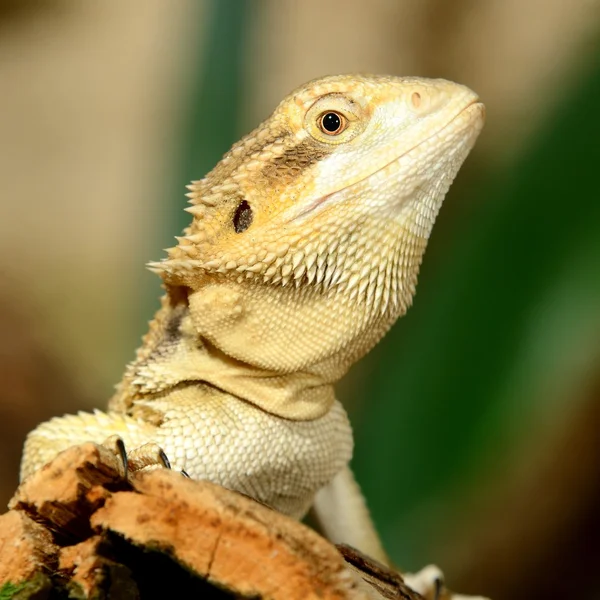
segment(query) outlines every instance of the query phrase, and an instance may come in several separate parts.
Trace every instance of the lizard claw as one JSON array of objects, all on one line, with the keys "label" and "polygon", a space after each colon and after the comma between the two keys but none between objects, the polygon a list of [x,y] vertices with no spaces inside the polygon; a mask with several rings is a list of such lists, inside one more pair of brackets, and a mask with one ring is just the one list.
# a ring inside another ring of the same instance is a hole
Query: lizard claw
[{"label": "lizard claw", "polygon": [[128,481],[129,463],[125,444],[122,438],[117,435],[110,435],[101,445],[110,450],[114,455],[120,459],[121,465],[122,475],[125,481]]},{"label": "lizard claw", "polygon": [[162,449],[162,448],[158,447],[158,457],[164,468],[171,470],[171,464],[166,454]]},{"label": "lizard claw", "polygon": [[172,469],[171,464],[169,459],[165,452],[158,444],[150,442],[136,448],[128,452],[123,439],[117,435],[112,435],[101,444],[111,450],[119,459],[120,457],[124,480],[128,480],[129,473],[152,470],[159,468]]},{"label": "lizard claw", "polygon": [[437,577],[434,581],[435,585],[434,598],[435,600],[439,600],[440,597],[444,586],[444,582],[442,578]]}]

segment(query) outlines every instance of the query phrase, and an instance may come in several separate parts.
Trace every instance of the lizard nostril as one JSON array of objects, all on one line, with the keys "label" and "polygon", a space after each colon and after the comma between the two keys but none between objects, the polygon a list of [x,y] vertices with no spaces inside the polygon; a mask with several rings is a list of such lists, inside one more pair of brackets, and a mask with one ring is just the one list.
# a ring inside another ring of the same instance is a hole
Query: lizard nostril
[{"label": "lizard nostril", "polygon": [[421,105],[422,98],[420,93],[418,92],[413,92],[412,96],[411,97],[411,101],[414,108],[418,109]]}]

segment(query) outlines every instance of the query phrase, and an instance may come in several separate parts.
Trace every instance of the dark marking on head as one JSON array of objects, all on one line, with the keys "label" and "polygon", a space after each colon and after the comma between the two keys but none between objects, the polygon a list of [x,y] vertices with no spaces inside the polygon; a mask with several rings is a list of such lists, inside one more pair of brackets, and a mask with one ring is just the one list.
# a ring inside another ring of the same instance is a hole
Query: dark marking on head
[{"label": "dark marking on head", "polygon": [[253,213],[251,208],[249,204],[246,200],[242,200],[239,204],[234,214],[233,219],[234,228],[236,233],[241,233],[248,229],[252,223],[253,217]]},{"label": "dark marking on head", "polygon": [[177,341],[180,337],[179,327],[184,316],[188,311],[187,305],[178,305],[170,315],[164,329],[164,340],[167,342],[172,342]]},{"label": "dark marking on head", "polygon": [[313,165],[326,156],[330,154],[331,150],[313,140],[307,139],[292,147],[286,149],[281,155],[276,157],[265,166],[262,171],[262,175],[269,180],[276,179],[282,183],[289,183],[300,176]]}]

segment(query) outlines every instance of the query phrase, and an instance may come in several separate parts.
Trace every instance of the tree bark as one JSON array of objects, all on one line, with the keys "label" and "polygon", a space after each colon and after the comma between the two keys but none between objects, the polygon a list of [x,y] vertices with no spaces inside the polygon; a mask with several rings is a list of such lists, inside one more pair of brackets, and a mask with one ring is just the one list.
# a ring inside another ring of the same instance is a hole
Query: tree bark
[{"label": "tree bark", "polygon": [[195,481],[164,469],[134,474],[125,479],[119,459],[103,447],[89,443],[69,449],[22,484],[9,504],[10,511],[0,517],[0,597],[42,598],[56,592],[79,598],[153,598],[178,597],[229,598],[355,600],[387,598],[418,600],[422,598],[403,583],[402,577],[346,546],[339,549],[306,526],[244,496],[205,481]]}]

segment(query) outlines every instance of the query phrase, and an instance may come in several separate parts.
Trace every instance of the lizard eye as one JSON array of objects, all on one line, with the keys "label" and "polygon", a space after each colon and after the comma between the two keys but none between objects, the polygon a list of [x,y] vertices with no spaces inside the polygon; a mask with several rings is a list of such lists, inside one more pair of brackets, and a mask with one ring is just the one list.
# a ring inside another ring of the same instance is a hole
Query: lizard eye
[{"label": "lizard eye", "polygon": [[318,142],[328,147],[348,143],[364,130],[369,121],[369,115],[364,111],[359,103],[341,94],[333,93],[322,96],[316,100],[312,106],[305,113],[303,123],[306,131]]},{"label": "lizard eye", "polygon": [[248,229],[252,222],[253,218],[253,214],[252,210],[250,206],[246,200],[242,200],[238,206],[234,214],[233,218],[233,222],[234,228],[236,233],[241,233]]},{"label": "lizard eye", "polygon": [[340,113],[333,111],[328,111],[320,115],[318,119],[318,125],[320,130],[327,135],[339,135],[346,127],[348,122],[346,118]]}]

